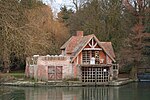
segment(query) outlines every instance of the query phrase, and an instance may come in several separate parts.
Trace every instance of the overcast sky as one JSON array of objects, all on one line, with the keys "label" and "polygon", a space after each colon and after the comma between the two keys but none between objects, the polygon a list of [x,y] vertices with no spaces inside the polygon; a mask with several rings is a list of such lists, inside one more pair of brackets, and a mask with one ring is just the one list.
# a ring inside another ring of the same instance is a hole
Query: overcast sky
[{"label": "overcast sky", "polygon": [[53,4],[52,2],[51,4],[50,0],[43,0],[46,4],[51,5],[52,9],[53,9],[53,13],[54,11],[55,13],[60,11],[60,7],[63,7],[61,6],[66,5],[68,7],[72,7],[73,6],[72,1],[73,0],[54,0]]},{"label": "overcast sky", "polygon": [[57,3],[62,3],[62,0],[56,0]]}]

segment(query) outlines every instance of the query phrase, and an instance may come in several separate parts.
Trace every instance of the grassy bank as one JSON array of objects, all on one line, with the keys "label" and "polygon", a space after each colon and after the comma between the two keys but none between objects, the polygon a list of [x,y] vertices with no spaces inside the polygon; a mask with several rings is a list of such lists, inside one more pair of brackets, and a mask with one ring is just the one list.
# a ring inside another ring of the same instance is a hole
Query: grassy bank
[{"label": "grassy bank", "polygon": [[9,73],[7,74],[15,78],[24,78],[25,76],[25,74],[21,72],[22,73]]},{"label": "grassy bank", "polygon": [[24,78],[25,76],[24,72],[13,72],[9,73],[0,73],[0,82],[5,82],[14,80]]}]

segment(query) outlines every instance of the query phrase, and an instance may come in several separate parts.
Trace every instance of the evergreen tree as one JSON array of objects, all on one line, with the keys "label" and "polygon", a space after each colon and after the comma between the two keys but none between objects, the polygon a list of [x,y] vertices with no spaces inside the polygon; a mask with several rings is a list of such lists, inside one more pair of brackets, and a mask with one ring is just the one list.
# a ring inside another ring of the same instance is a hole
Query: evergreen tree
[{"label": "evergreen tree", "polygon": [[59,9],[61,10],[58,14],[58,21],[65,24],[68,28],[69,24],[68,20],[70,19],[71,15],[73,15],[73,13],[74,13],[72,9],[67,9],[67,7],[65,5]]}]

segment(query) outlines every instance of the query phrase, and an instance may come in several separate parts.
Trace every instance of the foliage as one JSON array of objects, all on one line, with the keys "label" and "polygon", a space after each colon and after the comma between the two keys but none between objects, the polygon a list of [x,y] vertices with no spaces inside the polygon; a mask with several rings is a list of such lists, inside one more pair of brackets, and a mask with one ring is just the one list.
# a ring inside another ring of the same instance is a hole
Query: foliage
[{"label": "foliage", "polygon": [[132,64],[130,63],[128,64],[125,65],[127,66],[124,66],[119,69],[119,73],[122,73],[120,74],[124,73],[129,74],[132,68]]},{"label": "foliage", "polygon": [[111,41],[114,47],[116,52],[119,52],[124,38],[125,38],[128,36],[128,32],[125,30],[129,30],[129,27],[126,26],[124,21],[125,19],[123,15],[122,14],[122,2],[121,4],[120,0],[113,0],[109,1],[105,0],[90,0],[86,2],[85,3],[74,15],[73,13],[69,20],[69,25],[70,33],[73,34],[74,34],[76,30],[82,30],[87,34],[94,34],[102,41]]},{"label": "foliage", "polygon": [[67,40],[69,36],[74,34],[77,30],[81,30],[88,34],[94,34],[102,41],[111,41],[117,55],[117,59],[121,67],[122,66],[127,67],[127,69],[131,69],[127,66],[133,66],[134,68],[134,72],[136,72],[136,66],[145,67],[150,66],[150,16],[150,2],[147,0],[72,0],[76,10],[76,13],[71,9],[69,9],[65,6],[63,6],[58,14],[58,18],[54,19],[51,8],[44,4],[39,0],[20,0],[22,1],[14,0],[0,0],[0,62],[0,67],[2,67],[6,70],[3,71],[9,71],[10,67],[15,69],[21,67],[17,65],[24,65],[26,56],[31,56],[35,54],[43,55],[50,54],[56,54],[60,52],[59,47]]},{"label": "foliage", "polygon": [[0,1],[1,10],[0,13],[1,17],[0,21],[1,33],[0,39],[1,43],[0,48],[1,48],[0,53],[1,57],[0,57],[3,62],[2,62],[4,67],[7,68],[9,67],[7,66],[11,63],[9,59],[11,54],[14,53],[15,53],[15,56],[19,57],[24,56],[19,54],[22,53],[26,50],[25,49],[23,45],[27,44],[26,43],[25,39],[26,41],[27,35],[23,33],[25,32],[23,30],[26,26],[25,27],[26,22],[26,18],[24,17],[23,13],[21,13],[23,9],[19,5],[17,0],[4,0]]},{"label": "foliage", "polygon": [[63,23],[59,23],[58,21],[54,20],[51,8],[36,0],[21,0],[20,2],[17,0],[1,0],[0,3],[0,31],[0,62],[1,60],[0,65],[4,68],[4,72],[9,72],[11,66],[15,67],[16,68],[20,67],[21,64],[25,63],[25,60],[27,56],[31,56],[35,54],[43,55],[48,54],[52,54],[58,52],[59,48],[68,36],[68,32]]},{"label": "foliage", "polygon": [[69,22],[68,21],[70,17],[74,12],[72,9],[67,9],[67,7],[65,5],[61,7],[60,10],[61,10],[58,14],[58,21],[62,23],[66,23],[64,24],[68,27],[69,26]]},{"label": "foliage", "polygon": [[[71,15],[68,22],[69,22],[69,29],[71,34],[74,34],[76,30],[82,30],[87,34],[94,34],[102,41],[111,41],[117,55],[117,61],[119,62],[120,66],[124,67],[129,65],[135,67],[139,66],[141,67],[150,66],[149,59],[150,61],[149,51],[150,43],[149,39],[150,39],[149,31],[150,27],[149,21],[150,23],[150,16],[149,18],[150,12],[150,2],[147,0],[86,0],[82,2],[84,0],[72,0],[76,8],[77,8],[75,13]],[[136,68],[133,68],[136,70],[133,72],[137,72]]]},{"label": "foliage", "polygon": [[[150,10],[150,5],[148,1],[144,0],[132,0],[134,1],[127,0],[123,0],[123,2],[126,12],[132,16],[131,18],[135,18],[131,20],[130,19],[130,17],[126,17],[126,20],[130,21],[133,24],[130,25],[132,25],[129,31],[129,36],[125,39],[126,43],[125,45],[124,43],[124,48],[128,48],[128,50],[124,51],[123,52],[124,56],[123,57],[129,62],[133,64],[133,66],[131,70],[132,75],[130,76],[134,76],[132,78],[136,79],[137,77],[137,72],[138,67],[146,67],[144,66],[149,62],[147,58],[146,60],[147,57],[144,57],[143,53],[145,52],[146,53],[148,51],[144,50],[143,49],[143,48],[147,48],[147,44],[145,40],[146,38],[150,38],[149,37],[148,33],[145,32],[148,31],[144,29],[147,28],[147,21],[150,20],[150,17],[147,16],[150,14],[149,8]],[[149,56],[148,52],[146,55],[147,56]],[[149,42],[148,40],[147,42]]]}]

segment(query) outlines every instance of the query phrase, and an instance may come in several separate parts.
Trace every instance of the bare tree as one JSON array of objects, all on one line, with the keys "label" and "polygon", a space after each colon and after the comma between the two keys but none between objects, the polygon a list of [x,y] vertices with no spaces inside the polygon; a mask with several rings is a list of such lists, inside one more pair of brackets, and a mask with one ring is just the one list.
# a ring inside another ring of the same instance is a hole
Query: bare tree
[{"label": "bare tree", "polygon": [[146,26],[147,21],[146,23],[147,18],[150,19],[148,16],[149,16],[150,12],[150,2],[147,0],[123,0],[123,3],[128,12],[135,18],[133,24],[129,38],[127,39],[129,42],[129,49],[128,53],[132,53],[130,58],[131,58],[133,59],[129,59],[133,61],[133,65],[131,73],[132,73],[132,78],[137,79],[137,68],[142,65],[139,64],[141,64],[142,50],[143,46],[144,46],[142,42],[142,39],[144,35],[144,30]]},{"label": "bare tree", "polygon": [[76,11],[77,11],[82,8],[85,4],[89,2],[91,0],[72,0],[73,5],[74,4]]},{"label": "bare tree", "polygon": [[[12,64],[11,60],[14,56],[21,60],[25,60],[26,56],[31,56],[35,54],[39,54],[44,55],[49,53],[50,54],[54,53],[54,49],[56,54],[57,51],[58,53],[59,47],[57,46],[60,46],[67,36],[67,29],[61,24],[54,20],[53,15],[51,9],[47,6],[40,3],[41,4],[37,3],[32,4],[32,7],[24,6],[22,1],[22,3],[17,0],[1,0],[0,3],[0,45],[0,54],[1,66],[3,66],[4,70],[4,72],[9,72],[10,70],[10,65]],[[53,34],[55,35],[53,37],[52,33]],[[51,42],[53,41],[54,43]]]},{"label": "bare tree", "polygon": [[2,44],[3,45],[0,45],[1,51],[0,53],[5,72],[9,71],[10,60],[9,60],[11,52],[16,54],[16,56],[20,56],[21,51],[23,54],[24,50],[23,45],[25,44],[26,36],[27,38],[26,34],[23,34],[23,30],[22,30],[25,26],[25,21],[26,19],[21,12],[22,9],[20,7],[17,0],[1,0],[0,3],[0,13],[1,17],[0,21],[1,33],[0,40]]}]

